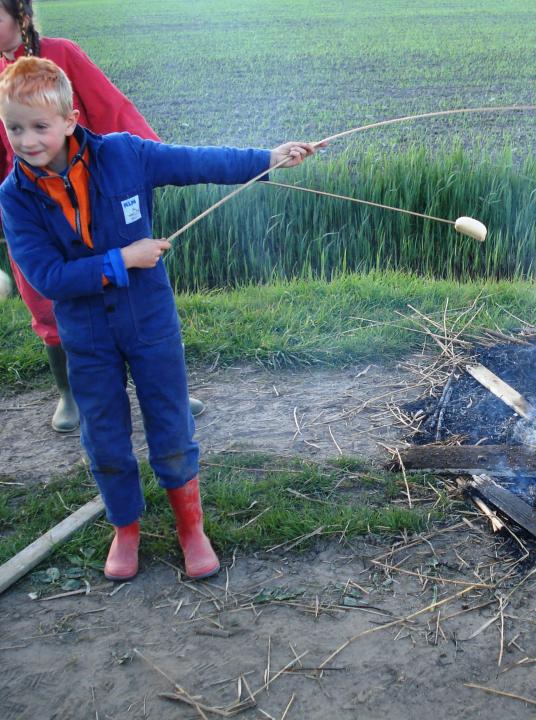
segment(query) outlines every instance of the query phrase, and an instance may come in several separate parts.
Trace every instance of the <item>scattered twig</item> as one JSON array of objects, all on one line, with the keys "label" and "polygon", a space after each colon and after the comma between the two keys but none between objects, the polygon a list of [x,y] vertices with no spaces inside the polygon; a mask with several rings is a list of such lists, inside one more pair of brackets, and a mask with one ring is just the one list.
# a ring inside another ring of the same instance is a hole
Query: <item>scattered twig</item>
[{"label": "scattered twig", "polygon": [[38,598],[37,599],[43,602],[46,601],[54,600],[77,595],[85,594],[85,595],[89,594],[90,590],[89,584],[84,588],[83,588],[46,597]]},{"label": "scattered twig", "polygon": [[441,434],[441,429],[444,415],[453,390],[452,384],[452,380],[454,373],[453,371],[448,379],[446,384],[445,384],[441,398],[438,404],[438,416],[435,437],[436,442],[440,440]]},{"label": "scattered twig", "polygon": [[504,607],[504,603],[501,597],[499,603],[500,625],[500,647],[498,659],[498,664],[499,668],[501,666],[504,650],[504,612],[503,614]]},{"label": "scattered twig", "polygon": [[294,701],[295,697],[294,693],[293,693],[281,717],[281,720],[285,720],[286,717],[289,710],[291,706]]},{"label": "scattered twig", "polygon": [[269,688],[268,687],[268,682],[270,678],[270,671],[271,649],[271,636],[269,636],[268,639],[267,662],[266,668],[264,673],[265,689]]},{"label": "scattered twig", "polygon": [[431,611],[448,603],[458,598],[475,589],[475,585],[472,585],[438,602],[436,601],[421,609],[409,615],[378,626],[372,627],[353,636],[347,640],[327,657],[319,666],[322,668],[347,647],[354,642],[362,637],[406,622],[426,612]]},{"label": "scattered twig", "polygon": [[336,448],[340,455],[343,455],[343,452],[335,439],[335,438],[331,429],[331,425],[328,425],[328,427],[329,433],[331,437]]},{"label": "scattered twig", "polygon": [[238,527],[237,530],[241,530],[250,525],[259,519],[259,518],[270,510],[271,510],[273,506],[269,506],[263,510],[244,524]]},{"label": "scattered twig", "polygon": [[484,583],[477,583],[477,584],[466,581],[447,578],[419,573],[411,571],[395,566],[385,564],[373,559],[372,563],[381,567],[388,572],[394,571],[413,576],[427,579],[439,582],[465,586],[470,586],[474,588],[490,589],[494,586]]},{"label": "scattered twig", "polygon": [[296,432],[296,434],[302,434],[301,428],[297,418],[297,407],[294,407],[293,414],[294,421],[297,429]]},{"label": "scattered twig", "polygon": [[137,648],[133,648],[133,652],[137,654],[141,658],[157,672],[167,679],[173,686],[177,692],[177,695],[173,698],[191,706],[197,711],[199,716],[205,720],[209,720],[203,710],[205,710],[224,717],[228,717],[228,714],[218,708],[212,708],[197,701],[197,698],[193,698],[186,690],[176,683],[160,668],[139,651]]},{"label": "scattered twig", "polygon": [[480,498],[476,496],[472,496],[472,500],[475,505],[480,509],[489,520],[491,524],[493,531],[497,532],[501,530],[505,527],[504,523],[499,519],[495,512],[491,510],[487,504]]},{"label": "scattered twig", "polygon": [[464,683],[464,686],[471,688],[476,689],[496,695],[506,697],[524,702],[528,704],[536,706],[536,700],[504,691],[498,690],[472,683]]},{"label": "scattered twig", "polygon": [[196,634],[201,635],[212,636],[226,638],[232,637],[233,633],[216,627],[214,628],[198,628],[195,630]]},{"label": "scattered twig", "polygon": [[404,464],[400,455],[398,448],[396,448],[396,451],[405,484],[409,507],[411,510],[413,506],[411,497],[405,469]]},{"label": "scattered twig", "polygon": [[293,548],[299,544],[310,538],[323,532],[324,530],[324,526],[321,526],[306,535],[300,536],[293,541],[287,541],[278,545],[272,547],[266,550],[266,552],[272,552],[276,550],[284,547],[287,551]]},{"label": "scattered twig", "polygon": [[95,692],[94,686],[91,686],[92,697],[92,701],[95,709],[95,720],[99,720],[99,716],[96,703]]},{"label": "scattered twig", "polygon": [[123,582],[115,587],[109,594],[110,597],[114,596],[117,593],[127,585],[131,584],[129,583],[131,582]]}]

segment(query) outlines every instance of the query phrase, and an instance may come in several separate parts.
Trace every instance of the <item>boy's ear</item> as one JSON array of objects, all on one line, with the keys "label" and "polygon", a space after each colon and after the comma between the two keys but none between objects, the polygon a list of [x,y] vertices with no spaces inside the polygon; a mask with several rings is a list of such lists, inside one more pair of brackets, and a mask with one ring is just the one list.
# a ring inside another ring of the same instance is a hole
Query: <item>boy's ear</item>
[{"label": "boy's ear", "polygon": [[68,136],[72,135],[74,131],[77,124],[80,113],[78,109],[74,109],[66,116],[65,120],[67,124],[65,133],[67,137]]}]

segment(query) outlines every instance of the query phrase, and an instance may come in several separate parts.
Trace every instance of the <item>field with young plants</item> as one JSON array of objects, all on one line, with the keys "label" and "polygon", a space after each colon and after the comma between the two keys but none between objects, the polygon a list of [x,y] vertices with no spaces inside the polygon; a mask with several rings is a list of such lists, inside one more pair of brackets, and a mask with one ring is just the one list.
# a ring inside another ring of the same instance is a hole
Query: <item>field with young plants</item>
[{"label": "field with young plants", "polygon": [[[388,118],[455,108],[536,103],[533,62],[536,39],[536,8],[530,0],[453,0],[439,4],[432,0],[355,1],[211,0],[142,2],[138,0],[49,0],[36,4],[43,34],[74,38],[138,106],[164,140],[190,144],[223,144],[271,146],[291,138],[318,140],[333,133]],[[275,178],[454,220],[460,215],[473,215],[489,226],[489,241],[483,246],[459,236],[446,226],[390,212],[271,187],[250,189],[182,236],[168,257],[168,267],[178,289],[222,287],[298,277],[332,278],[347,272],[387,268],[452,278],[532,276],[536,244],[534,227],[536,174],[533,154],[536,143],[534,111],[453,116],[403,123],[342,138],[300,170],[276,173]],[[168,190],[158,196],[155,231],[165,236],[223,195],[224,189],[203,187],[178,191]]]},{"label": "field with young plants", "polygon": [[[536,41],[536,8],[531,0],[449,0],[439,3],[434,0],[291,0],[195,0],[128,1],[112,0],[36,0],[43,33],[74,38],[138,105],[164,139],[192,143],[272,145],[294,136],[317,139],[343,129],[390,117],[458,107],[533,103],[536,99],[533,64]],[[523,154],[529,136],[535,137],[533,117],[493,116],[451,120],[386,129],[380,136],[385,143],[403,142],[411,136],[422,143],[425,133],[446,137],[454,130],[465,129],[468,141],[475,135],[510,141]],[[367,135],[366,144],[376,138]]]}]

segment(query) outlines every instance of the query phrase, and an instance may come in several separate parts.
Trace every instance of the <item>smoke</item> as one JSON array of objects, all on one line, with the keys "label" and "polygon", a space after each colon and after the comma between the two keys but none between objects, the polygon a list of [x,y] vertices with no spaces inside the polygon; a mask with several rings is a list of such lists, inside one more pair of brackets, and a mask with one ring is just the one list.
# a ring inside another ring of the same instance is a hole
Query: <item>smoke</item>
[{"label": "smoke", "polygon": [[[522,418],[501,400],[467,373],[462,373],[452,381],[450,397],[445,405],[440,432],[439,441],[456,441],[463,445],[497,446],[502,445],[508,448],[504,457],[497,458],[495,467],[486,471],[501,485],[533,507],[536,507],[536,480],[533,475],[524,475],[522,470],[512,475],[513,471],[511,459],[516,457],[516,447],[536,453],[536,412],[528,418]],[[509,343],[482,350],[478,355],[478,361],[524,396],[532,406],[536,408],[536,346]],[[407,407],[414,414],[420,409],[426,417],[420,427],[420,433],[412,438],[412,442],[419,444],[433,443],[436,439],[438,420],[437,408],[439,399],[426,398]]]}]

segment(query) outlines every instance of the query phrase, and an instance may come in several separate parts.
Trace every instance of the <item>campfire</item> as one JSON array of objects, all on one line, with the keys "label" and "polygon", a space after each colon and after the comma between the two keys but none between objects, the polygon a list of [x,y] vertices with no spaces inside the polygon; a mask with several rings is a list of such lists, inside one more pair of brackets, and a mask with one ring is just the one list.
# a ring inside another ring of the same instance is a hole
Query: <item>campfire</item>
[{"label": "campfire", "polygon": [[456,361],[445,383],[434,395],[405,406],[404,411],[412,420],[412,445],[398,451],[399,465],[406,471],[427,471],[455,477],[480,510],[489,517],[494,531],[502,530],[507,517],[536,537],[536,344],[533,337],[511,336],[508,342],[481,349],[469,362]]}]

